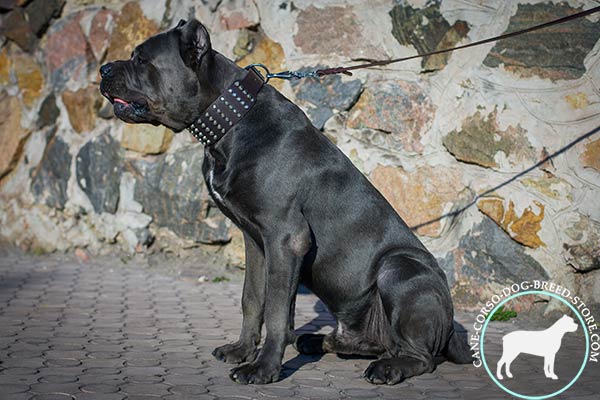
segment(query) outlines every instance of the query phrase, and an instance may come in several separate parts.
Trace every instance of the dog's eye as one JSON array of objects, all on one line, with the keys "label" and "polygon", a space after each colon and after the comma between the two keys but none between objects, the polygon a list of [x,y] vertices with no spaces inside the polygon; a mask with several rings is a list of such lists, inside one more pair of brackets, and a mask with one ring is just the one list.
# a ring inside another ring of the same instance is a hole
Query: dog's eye
[{"label": "dog's eye", "polygon": [[131,58],[132,61],[137,65],[142,65],[146,64],[147,61],[143,58],[139,56],[139,54],[132,53]]}]

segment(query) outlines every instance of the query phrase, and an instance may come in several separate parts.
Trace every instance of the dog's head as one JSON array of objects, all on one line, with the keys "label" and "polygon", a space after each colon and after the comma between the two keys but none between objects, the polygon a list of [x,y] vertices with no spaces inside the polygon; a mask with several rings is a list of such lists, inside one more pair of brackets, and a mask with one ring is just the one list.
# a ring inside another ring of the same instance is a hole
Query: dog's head
[{"label": "dog's head", "polygon": [[570,317],[566,315],[563,315],[560,320],[561,327],[567,332],[574,332],[578,329],[578,324]]},{"label": "dog's head", "polygon": [[175,28],[152,37],[136,47],[129,60],[120,60],[107,63],[100,68],[101,80],[100,91],[113,105],[115,116],[128,123],[148,123],[156,125],[162,124],[178,133],[194,121],[199,111],[199,106],[205,103],[207,98],[218,95],[211,93],[209,71],[213,55],[209,35],[205,27],[195,19],[188,22],[182,20]]}]

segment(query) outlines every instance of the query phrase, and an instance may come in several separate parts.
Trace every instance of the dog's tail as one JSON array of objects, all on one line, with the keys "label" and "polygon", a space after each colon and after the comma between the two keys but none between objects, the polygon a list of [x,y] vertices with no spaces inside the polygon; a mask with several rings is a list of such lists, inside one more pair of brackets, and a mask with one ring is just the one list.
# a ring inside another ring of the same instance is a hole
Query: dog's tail
[{"label": "dog's tail", "polygon": [[458,332],[457,330],[453,330],[447,345],[445,349],[442,353],[445,358],[449,361],[458,364],[465,364],[472,363],[474,359],[473,357],[473,353],[469,346],[467,338],[467,332],[465,331]]}]

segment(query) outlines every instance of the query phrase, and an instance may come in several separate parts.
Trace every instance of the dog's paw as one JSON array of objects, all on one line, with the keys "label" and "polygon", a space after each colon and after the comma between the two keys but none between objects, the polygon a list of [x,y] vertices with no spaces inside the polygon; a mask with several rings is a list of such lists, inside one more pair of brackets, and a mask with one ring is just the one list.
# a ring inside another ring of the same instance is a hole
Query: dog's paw
[{"label": "dog's paw", "polygon": [[234,343],[218,347],[213,350],[212,354],[217,360],[233,364],[238,364],[244,362],[249,362],[254,361],[258,352],[256,346],[250,346],[242,344],[239,341]]},{"label": "dog's paw", "polygon": [[279,366],[274,367],[264,363],[255,362],[251,363],[248,363],[232,369],[230,373],[230,377],[233,381],[244,384],[266,384],[274,382],[278,380],[281,367]]},{"label": "dog's paw", "polygon": [[299,353],[308,355],[319,354],[323,354],[324,352],[323,347],[324,335],[320,334],[302,334],[295,339],[294,346]]},{"label": "dog's paw", "polygon": [[373,361],[365,371],[363,375],[368,382],[374,384],[384,384],[393,385],[402,382],[404,378],[402,371],[396,364],[386,359]]}]

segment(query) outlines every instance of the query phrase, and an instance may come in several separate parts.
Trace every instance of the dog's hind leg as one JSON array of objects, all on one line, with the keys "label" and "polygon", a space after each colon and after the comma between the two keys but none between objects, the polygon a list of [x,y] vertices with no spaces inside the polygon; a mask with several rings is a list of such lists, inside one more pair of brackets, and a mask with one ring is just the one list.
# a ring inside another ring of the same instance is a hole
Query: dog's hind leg
[{"label": "dog's hind leg", "polygon": [[452,329],[453,317],[451,300],[445,279],[432,263],[436,262],[431,256],[410,250],[408,256],[403,250],[387,254],[380,260],[377,285],[389,327],[389,332],[393,345],[387,349],[385,358],[372,362],[363,375],[369,382],[379,384],[395,384],[410,377],[433,371],[435,367],[434,357],[441,354],[448,342]]},{"label": "dog's hind leg", "polygon": [[294,343],[294,348],[301,354],[325,354],[325,350],[323,350],[323,343],[325,339],[325,335],[321,334],[311,333],[304,333],[296,338],[296,340]]},{"label": "dog's hind leg", "polygon": [[323,343],[325,339],[326,335],[322,334],[309,334],[303,334],[298,336],[295,341],[294,346],[297,351],[302,354],[310,355],[319,354],[324,354]]},{"label": "dog's hind leg", "polygon": [[297,351],[303,354],[315,354],[334,353],[348,355],[371,356],[379,356],[385,352],[385,348],[380,344],[362,337],[362,335],[357,335],[344,332],[341,335],[337,330],[328,335],[316,334],[304,334],[298,337],[295,343],[295,347]]},{"label": "dog's hind leg", "polygon": [[428,372],[432,372],[435,364],[432,359],[428,360],[423,360],[407,356],[398,356],[391,358],[383,358],[377,361],[373,361],[365,371],[364,376],[370,383],[377,384],[386,384],[391,385],[399,383],[408,378]]},{"label": "dog's hind leg", "polygon": [[355,312],[350,320],[352,327],[339,320],[334,331],[327,335],[317,334],[304,334],[299,336],[294,344],[296,349],[303,354],[315,354],[334,353],[346,355],[369,356],[379,356],[386,352],[386,343],[390,341],[387,334],[387,321],[379,295],[375,292],[373,301],[364,312]]}]

